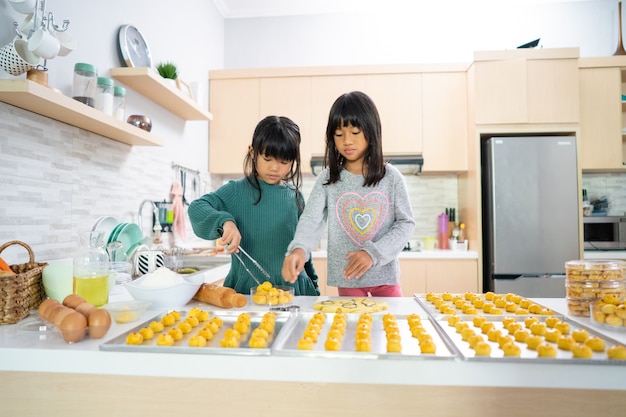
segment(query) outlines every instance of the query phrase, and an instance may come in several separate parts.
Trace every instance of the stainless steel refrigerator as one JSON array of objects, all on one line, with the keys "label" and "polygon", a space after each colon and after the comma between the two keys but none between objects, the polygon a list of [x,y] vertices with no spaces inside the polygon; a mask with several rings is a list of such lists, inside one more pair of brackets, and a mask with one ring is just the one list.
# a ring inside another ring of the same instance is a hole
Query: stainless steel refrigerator
[{"label": "stainless steel refrigerator", "polygon": [[576,151],[576,140],[574,136],[527,136],[523,137],[493,137],[482,140],[483,247],[483,290],[504,293],[512,292],[527,297],[565,297],[564,278],[565,262],[579,258],[579,194]]}]

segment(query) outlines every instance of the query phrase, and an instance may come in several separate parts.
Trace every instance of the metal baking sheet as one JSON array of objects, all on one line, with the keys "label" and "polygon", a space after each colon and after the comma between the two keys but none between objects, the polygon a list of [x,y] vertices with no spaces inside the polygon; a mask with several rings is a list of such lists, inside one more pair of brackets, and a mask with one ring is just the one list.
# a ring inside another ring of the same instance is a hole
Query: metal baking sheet
[{"label": "metal baking sheet", "polygon": [[402,351],[395,353],[388,353],[386,346],[387,342],[383,325],[383,316],[389,312],[372,313],[371,340],[372,352],[362,352],[356,351],[355,344],[356,325],[360,316],[359,314],[346,314],[347,320],[346,332],[343,337],[340,351],[327,351],[324,346],[327,335],[333,321],[335,313],[323,313],[326,317],[317,341],[312,350],[301,350],[297,348],[298,341],[302,336],[310,320],[316,312],[299,313],[294,322],[290,323],[289,329],[279,335],[272,348],[272,352],[277,355],[305,356],[339,358],[352,357],[356,358],[387,359],[454,359],[459,357],[458,352],[446,335],[439,327],[434,325],[428,316],[421,314],[421,321],[423,326],[431,336],[436,345],[436,354],[421,354],[418,341],[411,334],[406,315],[394,315],[400,332]]},{"label": "metal baking sheet", "polygon": [[[569,324],[571,334],[576,329],[584,329],[588,331],[590,337],[599,337],[605,341],[605,352],[593,352],[592,358],[588,359],[574,358],[571,351],[559,349],[556,343],[546,341],[556,348],[557,356],[553,358],[539,357],[536,350],[528,349],[525,342],[515,342],[520,348],[522,354],[518,357],[507,357],[497,343],[488,341],[487,335],[483,333],[480,328],[474,326],[473,319],[478,315],[459,315],[462,321],[467,322],[470,328],[474,329],[476,334],[481,334],[486,342],[491,345],[491,356],[476,356],[473,350],[467,341],[462,340],[462,335],[456,331],[456,327],[449,325],[446,318],[437,319],[435,322],[449,338],[459,351],[462,358],[470,361],[507,362],[561,363],[622,365],[626,365],[626,360],[608,360],[606,349],[613,345],[620,345],[621,343],[594,330],[571,320],[564,316],[554,315],[560,320]],[[501,332],[514,338],[503,325],[502,319],[508,316],[492,316],[484,315],[486,320],[494,323],[494,328],[501,330]],[[517,322],[521,323],[524,329],[528,330],[523,321],[530,316],[513,316]],[[549,316],[532,316],[543,322]]]},{"label": "metal baking sheet", "polygon": [[[423,308],[434,318],[440,318],[448,315],[439,310],[433,303],[427,300],[425,294],[414,294],[414,298],[418,303]],[[454,301],[446,301],[449,305],[449,306],[455,310],[455,314],[460,315],[464,314],[461,308],[456,307]],[[504,308],[499,308],[502,310],[502,314],[497,314],[497,316],[513,316],[518,315],[514,312],[506,312]],[[459,297],[465,299],[465,294],[451,294],[452,298]],[[475,293],[477,294],[471,294],[479,297],[485,302],[485,294]],[[478,315],[482,315],[489,316],[489,314],[481,310],[483,309],[478,308]],[[533,301],[532,304],[537,304],[543,309],[549,309],[542,305]],[[530,315],[535,316],[539,316],[543,314],[536,314],[528,313],[524,316]],[[440,296],[443,294],[434,294]]]},{"label": "metal baking sheet", "polygon": [[[153,321],[160,321],[167,312],[145,322],[105,343],[100,345],[100,350],[107,351],[144,352],[164,353],[165,352],[199,354],[253,355],[270,355],[272,345],[294,314],[287,312],[272,312],[276,316],[274,333],[268,340],[268,346],[264,348],[249,348],[248,343],[250,335],[255,328],[257,328],[265,312],[249,312],[237,310],[232,312],[226,311],[209,311],[209,318],[218,317],[222,319],[223,325],[217,334],[203,347],[189,347],[189,339],[201,329],[204,323],[200,323],[180,340],[175,342],[173,346],[157,346],[156,341],[159,334],[177,326],[166,326],[162,332],[156,333],[153,339],[144,342],[140,345],[126,345],[126,338],[130,333],[134,333],[149,325]],[[224,348],[220,346],[220,342],[226,330],[233,327],[241,313],[246,313],[250,315],[251,325],[247,334],[243,335],[238,348]],[[187,311],[180,310],[181,314],[181,322],[187,315]]]}]

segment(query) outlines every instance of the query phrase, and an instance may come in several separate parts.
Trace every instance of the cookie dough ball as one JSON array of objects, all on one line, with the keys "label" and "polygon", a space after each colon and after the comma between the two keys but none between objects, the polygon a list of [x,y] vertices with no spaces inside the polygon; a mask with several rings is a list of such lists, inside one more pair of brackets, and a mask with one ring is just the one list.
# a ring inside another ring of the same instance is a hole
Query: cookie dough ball
[{"label": "cookie dough ball", "polygon": [[561,336],[557,341],[557,345],[559,349],[571,351],[572,347],[576,344],[576,341],[570,336]]},{"label": "cookie dough ball", "polygon": [[521,349],[518,345],[513,342],[505,343],[502,347],[503,353],[504,351],[504,356],[509,357],[519,357],[521,354]]},{"label": "cookie dough ball", "polygon": [[473,323],[474,327],[480,328],[487,320],[487,318],[483,316],[477,316],[473,318]]},{"label": "cookie dough ball", "polygon": [[315,342],[311,339],[307,337],[303,337],[298,340],[297,345],[297,349],[300,350],[312,350],[314,346]]},{"label": "cookie dough ball", "polygon": [[558,340],[562,335],[562,333],[557,329],[547,329],[545,334],[544,336],[546,341],[556,343]]},{"label": "cookie dough ball", "polygon": [[540,344],[544,342],[544,338],[541,336],[536,335],[532,335],[527,338],[526,342],[527,346],[528,349],[535,350]]},{"label": "cookie dough ball", "polygon": [[536,348],[538,355],[538,357],[556,357],[557,353],[557,351],[553,344],[546,343],[542,343]]},{"label": "cookie dough ball", "polygon": [[626,360],[626,346],[622,345],[615,345],[608,348],[607,353],[608,358],[614,360]]},{"label": "cookie dough ball", "polygon": [[603,352],[605,349],[605,342],[602,338],[598,337],[590,337],[585,340],[584,343],[587,346],[593,351],[596,352]]},{"label": "cookie dough ball", "polygon": [[474,347],[475,355],[478,356],[490,356],[491,354],[491,347],[489,343],[484,341],[479,341]]},{"label": "cookie dough ball", "polygon": [[493,342],[497,342],[502,336],[502,334],[500,330],[495,328],[491,328],[487,333],[487,337],[489,341]]},{"label": "cookie dough ball", "polygon": [[589,338],[589,334],[587,330],[580,328],[573,330],[572,335],[575,341],[579,343],[583,343]]},{"label": "cookie dough ball", "polygon": [[422,354],[435,354],[436,352],[436,345],[432,339],[420,343],[420,350]]},{"label": "cookie dough ball", "polygon": [[[527,328],[531,329],[529,328],[535,323],[539,322],[539,320],[537,317],[531,316],[529,317],[528,317],[524,320],[524,324]],[[552,326],[548,326],[546,327],[550,327]]]},{"label": "cookie dough ball", "polygon": [[553,317],[547,317],[545,320],[545,322],[546,326],[550,328],[554,328],[555,325],[560,322],[560,319],[556,317],[552,316]]},{"label": "cookie dough ball", "polygon": [[592,350],[590,347],[583,344],[575,343],[571,348],[572,353],[574,358],[590,359],[593,355]]},{"label": "cookie dough ball", "polygon": [[564,335],[568,335],[570,332],[570,327],[568,323],[566,322],[561,322],[563,321],[560,322],[555,324],[554,328],[558,329]]},{"label": "cookie dough ball", "polygon": [[516,322],[516,320],[515,318],[511,316],[507,316],[502,319],[502,324],[504,328],[506,328],[512,323]]},{"label": "cookie dough ball", "polygon": [[541,336],[545,335],[547,329],[545,324],[540,322],[536,322],[531,325],[530,330],[532,334]]},{"label": "cookie dough ball", "polygon": [[517,342],[520,342],[525,343],[530,334],[528,330],[520,329],[514,333],[514,337]]},{"label": "cookie dough ball", "polygon": [[451,315],[447,317],[447,322],[450,327],[455,327],[457,323],[458,323],[461,321],[461,317],[455,315]]},{"label": "cookie dough ball", "polygon": [[492,322],[486,322],[481,325],[481,332],[484,334],[488,334],[488,333],[491,329],[495,328],[495,324]]}]

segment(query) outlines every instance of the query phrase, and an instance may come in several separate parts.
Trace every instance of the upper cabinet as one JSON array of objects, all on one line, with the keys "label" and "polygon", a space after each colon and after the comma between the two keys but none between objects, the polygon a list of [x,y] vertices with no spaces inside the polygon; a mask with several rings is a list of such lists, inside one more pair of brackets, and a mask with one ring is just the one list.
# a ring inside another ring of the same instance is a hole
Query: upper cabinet
[{"label": "upper cabinet", "polygon": [[476,52],[474,64],[475,74],[475,121],[476,125],[487,124],[544,124],[579,123],[578,47],[564,49],[538,49],[486,52]]},{"label": "upper cabinet", "polygon": [[467,75],[465,70],[424,73],[422,77],[422,128],[424,165],[422,169],[423,173],[436,172],[458,172],[467,170],[468,110]]},{"label": "upper cabinet", "polygon": [[209,98],[211,105],[211,111],[214,116],[215,121],[209,125],[210,138],[209,161],[209,168],[212,173],[229,174],[241,174],[243,170],[243,162],[248,146],[251,142],[252,136],[256,125],[260,119],[259,100],[259,90],[260,80],[256,78],[237,78],[233,79],[219,79],[211,80]]},{"label": "upper cabinet", "polygon": [[622,98],[626,91],[624,87],[624,71],[626,71],[626,57],[622,56],[614,57],[592,58],[580,59],[580,164],[582,169],[588,171],[617,171],[625,169],[626,155],[625,135],[626,103]]},{"label": "upper cabinet", "polygon": [[467,110],[466,65],[444,65],[440,66],[413,66],[294,68],[290,69],[214,71],[210,72],[210,101],[215,120],[210,127],[210,172],[225,174],[240,174],[241,164],[228,164],[228,159],[239,160],[250,142],[254,126],[262,118],[271,114],[291,117],[300,127],[302,136],[301,155],[303,173],[311,173],[309,163],[311,156],[325,155],[326,131],[330,107],[340,95],[352,91],[363,91],[372,98],[380,114],[383,134],[383,153],[388,156],[423,154],[425,161],[424,172],[456,172],[466,170]]}]

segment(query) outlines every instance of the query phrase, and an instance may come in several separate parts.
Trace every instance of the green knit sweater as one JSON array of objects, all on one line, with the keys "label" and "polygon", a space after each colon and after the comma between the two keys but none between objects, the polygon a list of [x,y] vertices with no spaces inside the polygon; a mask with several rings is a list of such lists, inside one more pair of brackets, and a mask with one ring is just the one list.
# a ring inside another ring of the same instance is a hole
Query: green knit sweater
[{"label": "green knit sweater", "polygon": [[[202,239],[213,240],[220,237],[217,230],[227,221],[232,221],[237,225],[242,237],[240,246],[269,273],[273,285],[294,286],[296,295],[319,295],[317,276],[310,262],[294,285],[284,281],[281,274],[284,257],[289,243],[293,239],[300,214],[296,202],[295,188],[291,185],[271,185],[259,180],[262,196],[256,205],[260,193],[244,179],[230,181],[214,192],[207,194],[192,202],[188,209],[188,215],[195,234]],[[230,287],[243,294],[250,294],[250,289],[257,285],[234,255],[232,256],[231,269],[225,280],[224,285]],[[261,283],[267,279],[249,259],[240,253],[240,257]]]}]

